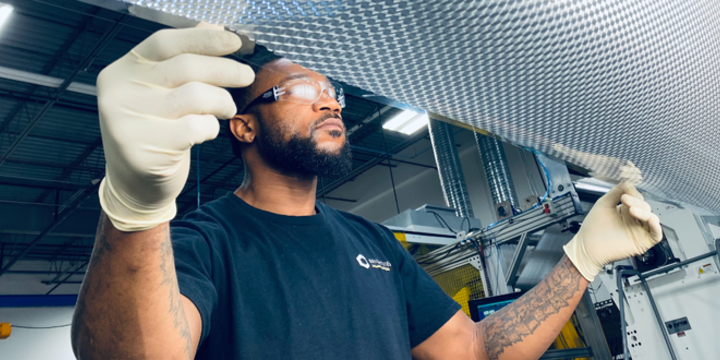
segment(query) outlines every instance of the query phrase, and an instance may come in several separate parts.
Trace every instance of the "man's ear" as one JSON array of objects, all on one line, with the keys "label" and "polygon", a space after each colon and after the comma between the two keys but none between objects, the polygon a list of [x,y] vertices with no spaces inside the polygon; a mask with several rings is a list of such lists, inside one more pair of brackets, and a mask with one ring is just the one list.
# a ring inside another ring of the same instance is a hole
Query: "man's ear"
[{"label": "man's ear", "polygon": [[230,129],[233,134],[238,141],[249,144],[253,142],[257,134],[257,120],[255,116],[251,114],[245,114],[241,115],[236,115],[230,120]]}]

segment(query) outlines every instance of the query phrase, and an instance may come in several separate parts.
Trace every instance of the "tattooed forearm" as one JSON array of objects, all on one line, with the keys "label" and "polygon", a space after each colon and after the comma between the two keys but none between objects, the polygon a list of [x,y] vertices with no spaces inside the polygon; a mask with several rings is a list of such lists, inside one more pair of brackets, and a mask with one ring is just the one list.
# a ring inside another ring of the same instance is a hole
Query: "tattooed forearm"
[{"label": "tattooed forearm", "polygon": [[[105,224],[107,219],[105,214],[101,212],[101,216],[97,228],[95,241],[90,260],[85,281],[89,283],[93,281],[93,272],[91,269],[98,266],[105,254],[112,253],[112,247],[106,238]],[[89,286],[82,286],[76,305],[72,323],[71,334],[71,341],[73,350],[79,359],[80,355],[77,350],[79,346],[79,341],[83,331],[87,327],[89,320],[86,311],[85,301]]]},{"label": "tattooed forearm", "polygon": [[[491,360],[497,360],[509,348],[514,345],[526,341],[528,337],[537,333],[546,333],[544,338],[536,340],[544,344],[533,344],[529,347],[545,350],[562,326],[567,320],[579,301],[579,297],[584,289],[584,280],[570,260],[563,256],[562,261],[555,267],[552,272],[534,288],[526,294],[501,310],[493,314],[477,325],[482,328],[487,356]],[[561,316],[548,320],[551,316],[562,313],[568,316]],[[546,334],[549,332],[557,332],[554,334]]]},{"label": "tattooed forearm", "polygon": [[104,214],[101,219],[91,260],[78,299],[71,332],[73,348],[78,359],[103,359],[192,358],[195,344],[192,339],[191,332],[178,286],[168,223],[152,229],[135,232],[123,232],[116,229]]},{"label": "tattooed forearm", "polygon": [[185,342],[185,349],[188,359],[192,359],[192,340],[190,331],[179,291],[176,274],[174,266],[172,245],[171,243],[169,229],[165,229],[165,238],[162,243],[160,251],[162,252],[161,259],[162,285],[170,286],[168,295],[170,312],[173,317],[173,322],[175,327]]}]

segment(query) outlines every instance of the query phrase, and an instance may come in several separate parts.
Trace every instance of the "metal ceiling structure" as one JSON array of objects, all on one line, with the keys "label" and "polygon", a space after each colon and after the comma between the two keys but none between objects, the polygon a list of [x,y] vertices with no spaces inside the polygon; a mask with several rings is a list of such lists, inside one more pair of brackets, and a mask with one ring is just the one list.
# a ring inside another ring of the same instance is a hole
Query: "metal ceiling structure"
[{"label": "metal ceiling structure", "polygon": [[[104,175],[104,161],[93,86],[100,70],[123,55],[146,37],[165,26],[73,0],[2,0],[16,9],[0,34],[0,163],[0,275],[10,273],[30,274],[39,273],[58,275],[45,283],[58,285],[81,273],[89,258],[100,208],[97,197],[98,180]],[[427,136],[426,129],[410,136],[382,131],[382,121],[402,110],[352,94],[347,95],[347,106],[342,113],[353,149],[354,171],[343,179],[320,179],[318,191],[319,198],[373,167],[379,165],[394,166],[387,161],[395,154]],[[193,149],[193,162],[187,185],[178,199],[179,217],[195,209],[198,201],[196,151],[200,150],[200,196],[203,203],[235,189],[243,179],[243,167],[240,159],[234,159],[228,139],[221,135],[218,139]],[[397,158],[393,161],[428,167]],[[33,260],[33,266],[19,266]]]}]

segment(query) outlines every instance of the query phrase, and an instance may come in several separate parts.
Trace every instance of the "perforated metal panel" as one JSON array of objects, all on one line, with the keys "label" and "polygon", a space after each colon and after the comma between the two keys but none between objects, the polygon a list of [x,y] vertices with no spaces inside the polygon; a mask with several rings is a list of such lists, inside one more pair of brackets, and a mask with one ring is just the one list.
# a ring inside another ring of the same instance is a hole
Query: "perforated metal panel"
[{"label": "perforated metal panel", "polygon": [[600,0],[378,1],[282,1],[194,0],[153,1],[125,0],[136,4],[215,23],[230,24],[278,53],[332,77],[370,91],[493,132],[517,144],[529,146],[590,169],[606,178],[625,179],[630,161],[642,171],[644,188],[673,200],[695,204],[720,214],[720,157],[720,108],[720,66],[720,0]]},{"label": "perforated metal panel", "polygon": [[432,277],[439,285],[445,293],[451,297],[462,306],[462,310],[470,317],[469,301],[473,299],[485,298],[480,272],[476,268],[469,264],[467,264]]}]

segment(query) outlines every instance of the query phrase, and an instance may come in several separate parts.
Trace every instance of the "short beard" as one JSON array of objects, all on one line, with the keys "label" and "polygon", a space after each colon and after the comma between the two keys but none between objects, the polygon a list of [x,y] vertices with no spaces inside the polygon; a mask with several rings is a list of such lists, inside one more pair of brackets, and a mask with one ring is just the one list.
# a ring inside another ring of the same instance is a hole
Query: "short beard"
[{"label": "short beard", "polygon": [[272,166],[284,173],[297,175],[303,177],[312,177],[316,176],[330,178],[340,178],[348,174],[352,169],[352,154],[350,146],[347,140],[338,154],[331,154],[318,150],[318,143],[314,140],[312,132],[308,138],[300,138],[296,133],[287,141],[283,141],[283,133],[277,128],[269,125],[263,120],[259,118],[260,130],[258,136],[258,150],[261,157]]}]

